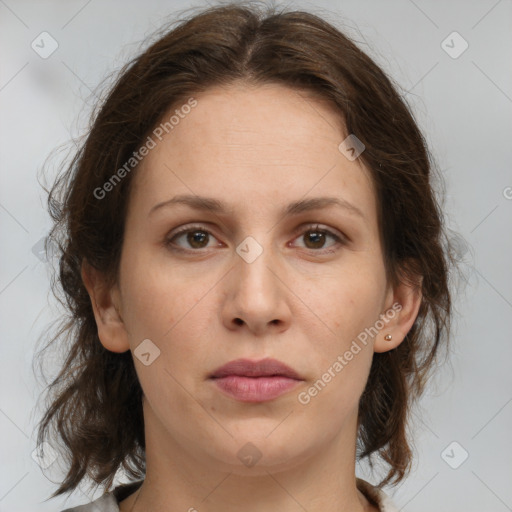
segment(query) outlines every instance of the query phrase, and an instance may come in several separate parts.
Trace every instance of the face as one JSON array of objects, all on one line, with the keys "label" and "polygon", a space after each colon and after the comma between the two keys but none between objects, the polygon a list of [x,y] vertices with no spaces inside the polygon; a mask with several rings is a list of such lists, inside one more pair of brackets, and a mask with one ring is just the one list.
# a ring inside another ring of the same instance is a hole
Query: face
[{"label": "face", "polygon": [[[387,285],[377,222],[377,202],[369,174],[358,159],[351,161],[337,148],[346,136],[342,122],[330,105],[277,84],[253,87],[234,85],[227,88],[215,88],[194,96],[198,103],[146,155],[134,178],[126,224],[118,286],[113,294],[121,321],[116,336],[100,335],[106,347],[116,351],[131,349],[143,391],[146,435],[151,432],[148,449],[165,450],[241,473],[247,470],[239,454],[240,448],[261,457],[251,474],[265,467],[284,468],[336,444],[340,446],[352,435],[348,454],[354,450],[358,402],[365,386],[375,346],[371,336],[355,350],[354,342],[393,305],[393,294]],[[243,379],[230,381],[239,394],[231,394],[210,376],[220,366],[239,358],[257,361],[267,358],[277,359],[292,368],[300,379],[268,380],[268,387],[243,395]],[[200,208],[184,201],[164,204],[177,196],[207,197],[219,202],[223,209]],[[328,197],[342,203],[316,204],[307,201]],[[286,208],[303,200],[305,207]]]}]

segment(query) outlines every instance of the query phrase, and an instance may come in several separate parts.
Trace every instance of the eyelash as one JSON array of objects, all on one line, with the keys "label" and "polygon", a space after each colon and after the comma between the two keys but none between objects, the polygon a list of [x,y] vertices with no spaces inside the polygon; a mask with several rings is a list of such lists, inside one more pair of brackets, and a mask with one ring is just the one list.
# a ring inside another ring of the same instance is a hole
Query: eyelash
[{"label": "eyelash", "polygon": [[[173,233],[172,236],[166,238],[165,242],[165,246],[168,247],[174,251],[188,253],[201,251],[201,249],[185,249],[174,245],[173,240],[177,238],[180,235],[190,232],[204,232],[214,236],[208,229],[200,225],[195,225],[191,226],[186,226]],[[311,232],[318,233],[332,237],[339,245],[344,245],[348,242],[345,238],[340,236],[328,229],[322,228],[319,225],[315,224],[313,225],[309,225],[298,233],[297,237],[306,233]],[[334,253],[336,249],[329,248],[325,249],[306,249],[306,250],[322,255]]]}]

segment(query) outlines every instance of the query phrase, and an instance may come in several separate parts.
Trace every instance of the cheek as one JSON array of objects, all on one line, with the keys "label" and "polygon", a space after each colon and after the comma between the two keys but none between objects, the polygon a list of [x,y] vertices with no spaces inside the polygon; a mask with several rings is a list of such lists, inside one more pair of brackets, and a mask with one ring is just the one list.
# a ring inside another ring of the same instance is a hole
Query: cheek
[{"label": "cheek", "polygon": [[204,271],[199,275],[186,272],[181,268],[175,268],[169,264],[168,260],[162,264],[157,258],[145,259],[139,254],[125,261],[126,277],[123,290],[123,315],[130,341],[132,351],[136,350],[142,340],[149,339],[160,349],[160,360],[171,373],[182,375],[185,369],[197,366],[199,360],[207,355],[207,347],[212,326],[212,317],[217,316],[212,303],[213,289],[220,276],[209,276]]},{"label": "cheek", "polygon": [[348,343],[361,332],[375,323],[381,312],[383,297],[384,283],[380,274],[369,268],[365,271],[363,264],[356,267],[344,268],[336,273],[332,273],[311,285],[299,288],[297,294],[304,302],[314,316],[316,325],[320,324],[331,341],[337,338],[342,345]]},{"label": "cheek", "polygon": [[[174,410],[184,413],[191,407],[190,396],[185,392],[180,384],[185,384],[187,389],[191,388],[186,381],[190,378],[189,369],[198,367],[198,354],[206,353],[199,346],[206,339],[201,333],[202,329],[207,330],[208,326],[204,316],[204,307],[205,299],[201,300],[213,283],[208,286],[204,279],[184,274],[178,270],[170,269],[170,265],[161,265],[154,257],[145,259],[143,253],[133,253],[133,257],[126,257],[123,263],[123,317],[134,357],[137,373],[145,395],[152,408],[163,416],[171,403]],[[151,340],[160,352],[154,362],[147,366],[137,360],[137,349],[142,341],[147,339]]]},{"label": "cheek", "polygon": [[373,356],[372,327],[378,319],[381,312],[383,283],[379,274],[372,271],[365,271],[361,265],[357,271],[345,271],[324,280],[324,286],[305,287],[297,294],[307,298],[306,304],[309,311],[304,310],[306,315],[300,323],[299,330],[306,331],[306,335],[315,353],[311,355],[316,371],[316,378],[321,380],[317,387],[324,400],[318,400],[318,405],[340,400],[345,404],[352,403],[353,407],[363,390],[367,379]]},{"label": "cheek", "polygon": [[[311,408],[311,417],[324,418],[329,422],[333,435],[347,417],[357,411],[359,400],[367,381],[373,356],[373,344],[370,335],[364,337],[365,329],[373,325],[379,314],[379,302],[376,298],[375,288],[371,280],[357,279],[357,283],[347,279],[330,285],[324,294],[308,292],[312,301],[308,304],[317,316],[313,322],[304,321],[299,328],[307,331],[306,336],[310,343],[308,360],[314,364],[315,372],[300,398],[299,402]],[[307,317],[311,320],[311,314]]]},{"label": "cheek", "polygon": [[184,279],[181,272],[153,255],[148,251],[138,250],[127,244],[121,265],[124,319],[131,337],[136,338],[142,336],[147,337],[154,336],[156,340],[164,338],[178,321],[190,310],[199,299],[200,293],[196,291],[192,292],[195,284],[189,278]]}]

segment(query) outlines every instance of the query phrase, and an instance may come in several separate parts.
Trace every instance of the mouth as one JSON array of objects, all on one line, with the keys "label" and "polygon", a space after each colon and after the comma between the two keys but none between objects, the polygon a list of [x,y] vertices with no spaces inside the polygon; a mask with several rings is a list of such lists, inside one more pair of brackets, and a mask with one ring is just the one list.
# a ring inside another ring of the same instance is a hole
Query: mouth
[{"label": "mouth", "polygon": [[230,362],[216,369],[210,376],[210,378],[221,378],[232,375],[243,377],[286,377],[290,379],[303,380],[295,370],[278,360],[269,358],[258,361],[254,361],[247,359],[238,359]]},{"label": "mouth", "polygon": [[295,387],[304,380],[296,371],[278,360],[266,358],[260,361],[253,361],[246,359],[239,359],[231,362],[217,369],[210,375],[210,379],[224,393],[241,402],[262,402],[271,400],[280,396]]}]

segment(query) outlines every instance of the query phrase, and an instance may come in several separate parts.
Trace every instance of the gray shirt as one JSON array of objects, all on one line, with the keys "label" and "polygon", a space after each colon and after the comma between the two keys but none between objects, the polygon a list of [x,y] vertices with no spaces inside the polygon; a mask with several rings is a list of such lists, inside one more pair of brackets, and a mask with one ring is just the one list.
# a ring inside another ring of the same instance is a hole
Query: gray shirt
[{"label": "gray shirt", "polygon": [[[129,484],[123,484],[118,486],[111,491],[105,493],[99,498],[90,503],[67,509],[61,512],[119,512],[119,503],[135,491],[143,484],[143,479]],[[356,480],[358,490],[362,492],[368,500],[378,507],[381,512],[398,512],[398,509],[384,492],[361,479]]]}]

